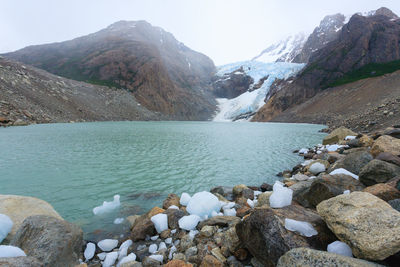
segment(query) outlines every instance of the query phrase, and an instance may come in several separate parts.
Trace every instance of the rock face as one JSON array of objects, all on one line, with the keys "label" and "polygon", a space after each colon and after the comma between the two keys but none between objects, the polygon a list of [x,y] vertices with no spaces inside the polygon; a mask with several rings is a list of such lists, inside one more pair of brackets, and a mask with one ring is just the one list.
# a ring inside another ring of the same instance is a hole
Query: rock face
[{"label": "rock face", "polygon": [[250,89],[250,84],[251,86],[254,82],[252,77],[245,74],[243,67],[230,73],[225,74],[221,77],[217,77],[213,84],[213,92],[216,97],[223,98],[227,98],[229,99],[234,98],[242,94]]},{"label": "rock face", "polygon": [[344,140],[346,136],[354,136],[357,134],[352,131],[344,127],[339,127],[331,132],[330,134],[323,139],[323,145],[327,145],[337,143],[340,141]]},{"label": "rock face", "polygon": [[50,204],[42,200],[36,198],[30,197],[21,196],[13,195],[0,195],[0,213],[5,214],[10,217],[13,222],[13,228],[5,240],[11,241],[12,239],[23,222],[27,217],[35,215],[46,215],[61,219],[61,217],[54,209]]},{"label": "rock face", "polygon": [[0,266],[9,267],[41,267],[44,265],[43,264],[33,257],[25,256],[27,257],[18,257],[4,258],[0,258]]},{"label": "rock face", "polygon": [[342,194],[345,190],[356,191],[361,191],[364,189],[364,185],[359,181],[350,176],[344,175],[325,175],[320,178],[316,178],[312,183],[308,190],[303,193],[296,198],[299,202],[308,207],[315,207],[321,202],[325,200]]},{"label": "rock face", "polygon": [[371,153],[375,156],[376,156],[383,152],[387,152],[397,156],[400,155],[400,139],[395,138],[387,135],[382,135],[384,136],[379,137],[374,143],[371,149]]},{"label": "rock face", "polygon": [[[250,252],[254,256],[265,266],[275,266],[279,258],[288,251],[293,248],[300,247],[310,247],[318,249],[325,249],[328,244],[336,239],[319,216],[315,213],[300,206],[292,205],[281,209],[263,208],[257,208],[248,216],[243,219],[243,221],[236,225],[236,231],[241,242]],[[312,224],[315,229],[318,233],[316,236],[308,237],[301,236],[300,234],[286,230],[285,225],[285,218],[308,222]]]},{"label": "rock face", "polygon": [[362,192],[355,192],[348,195],[342,195],[323,201],[317,206],[317,210],[330,228],[340,240],[348,244],[352,249],[353,254],[359,258],[374,260],[382,260],[400,251],[400,213],[392,208],[388,203],[368,193]]},{"label": "rock face", "polygon": [[357,175],[359,174],[362,168],[370,162],[373,158],[371,154],[369,152],[365,151],[359,151],[348,154],[345,158],[340,159],[330,168],[335,169],[343,168]]},{"label": "rock face", "polygon": [[377,264],[363,260],[357,259],[336,254],[323,251],[320,251],[307,248],[294,248],[281,257],[278,262],[277,267],[285,267],[289,266],[304,267],[315,266],[334,267],[338,266],[357,267],[371,267],[375,266],[377,267],[382,265]]},{"label": "rock face", "polygon": [[367,165],[363,167],[359,175],[359,178],[362,183],[369,186],[379,183],[383,183],[400,174],[400,167],[396,165],[379,160],[373,159],[375,160],[370,161]]},{"label": "rock face", "polygon": [[98,32],[69,41],[44,45],[32,46],[5,55],[6,57],[41,68],[58,75],[73,79],[125,89],[132,92],[138,102],[149,110],[159,112],[177,119],[205,120],[211,116],[215,108],[214,99],[211,95],[211,80],[215,71],[215,67],[211,59],[204,55],[192,50],[179,41],[171,34],[144,21],[119,21]]},{"label": "rock face", "polygon": [[31,256],[36,258],[42,262],[44,266],[64,267],[65,266],[75,266],[78,262],[82,246],[83,236],[82,230],[77,226],[63,220],[49,216],[43,215],[28,216],[25,220],[12,240],[11,244],[20,248],[25,251],[28,256]]}]

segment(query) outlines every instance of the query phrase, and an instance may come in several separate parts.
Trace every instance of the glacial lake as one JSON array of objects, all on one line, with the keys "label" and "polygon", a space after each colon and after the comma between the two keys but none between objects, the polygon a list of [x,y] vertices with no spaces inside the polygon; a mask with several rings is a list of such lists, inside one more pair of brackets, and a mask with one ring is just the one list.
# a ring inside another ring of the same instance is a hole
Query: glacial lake
[{"label": "glacial lake", "polygon": [[[289,169],[303,160],[292,150],[315,145],[321,142],[324,134],[317,131],[325,127],[321,125],[273,123],[250,123],[246,122],[228,123],[206,122],[97,122],[96,123],[54,124],[33,125],[25,127],[0,128],[0,194],[10,194],[32,196],[48,201],[60,214],[63,218],[81,226],[88,237],[92,232],[101,233],[107,236],[117,235],[126,224],[118,225],[112,224],[115,218],[144,213],[155,205],[162,206],[162,202],[169,193],[179,194],[183,192],[193,193],[209,189],[219,185],[232,186],[237,184],[260,185],[264,182],[273,183],[277,179],[276,174],[285,169]],[[111,201],[116,194],[120,195],[121,205],[119,209],[105,215],[93,215],[93,208],[102,204],[104,200]]]}]

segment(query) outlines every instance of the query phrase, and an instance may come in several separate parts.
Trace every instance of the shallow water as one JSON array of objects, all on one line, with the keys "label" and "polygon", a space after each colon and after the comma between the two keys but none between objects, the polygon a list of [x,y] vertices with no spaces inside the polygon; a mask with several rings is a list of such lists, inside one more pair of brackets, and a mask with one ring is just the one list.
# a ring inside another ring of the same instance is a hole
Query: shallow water
[{"label": "shallow water", "polygon": [[[122,228],[111,224],[115,218],[141,213],[155,205],[160,205],[168,193],[195,192],[207,190],[217,185],[231,186],[236,184],[259,185],[264,182],[273,183],[277,178],[276,173],[292,167],[302,159],[291,152],[295,149],[315,145],[322,141],[323,134],[317,132],[324,126],[303,124],[188,122],[101,122],[95,123],[32,125],[27,127],[0,128],[0,194],[13,194],[34,196],[48,201],[65,219],[80,224],[86,233],[102,228],[112,232],[114,228]],[[115,194],[121,194],[121,208],[111,213],[96,217],[91,210],[95,207],[101,205],[104,200],[111,201]]]}]

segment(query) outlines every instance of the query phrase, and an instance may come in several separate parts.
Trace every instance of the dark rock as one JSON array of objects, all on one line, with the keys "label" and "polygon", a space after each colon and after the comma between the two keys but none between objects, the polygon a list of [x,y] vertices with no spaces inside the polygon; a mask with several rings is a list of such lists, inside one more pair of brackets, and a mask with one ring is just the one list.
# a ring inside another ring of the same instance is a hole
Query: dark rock
[{"label": "dark rock", "polygon": [[247,258],[249,254],[247,249],[243,248],[240,248],[234,252],[234,255],[238,260],[243,261],[247,259],[245,258]]},{"label": "dark rock", "polygon": [[388,201],[400,198],[400,191],[393,187],[387,184],[379,183],[368,187],[363,190],[365,192],[367,192],[376,196],[385,201]]},{"label": "dark rock", "polygon": [[16,257],[4,258],[0,258],[0,266],[7,267],[42,267],[43,265],[42,263],[35,258],[33,257],[27,256],[25,257]]},{"label": "dark rock", "polygon": [[180,219],[186,215],[188,214],[181,210],[172,209],[168,209],[163,213],[167,214],[168,220],[168,227],[171,229],[179,229],[179,225],[178,223],[179,219]]},{"label": "dark rock", "polygon": [[260,187],[261,191],[263,192],[267,191],[271,191],[273,190],[273,186],[267,183],[263,183]]},{"label": "dark rock", "polygon": [[388,202],[392,207],[394,209],[400,212],[400,199],[396,199],[392,200],[388,201]]},{"label": "dark rock", "polygon": [[[336,238],[326,225],[319,215],[312,211],[297,205],[291,205],[281,209],[263,208],[257,208],[248,216],[236,226],[236,231],[242,243],[250,252],[254,256],[265,266],[275,266],[279,258],[288,251],[293,248],[300,247],[309,247],[319,249],[326,249],[327,244],[333,242]],[[311,237],[305,237],[293,232],[286,230],[285,226],[285,218],[288,218],[301,221],[306,221],[312,224],[319,234]]]},{"label": "dark rock", "polygon": [[396,176],[400,174],[400,167],[396,165],[379,160],[375,159],[371,161],[361,169],[359,176],[359,180],[364,184],[368,186],[373,185],[379,183],[384,183]]},{"label": "dark rock", "polygon": [[339,266],[354,267],[374,267],[383,266],[375,263],[353,258],[340,255],[339,254],[329,253],[325,251],[320,251],[307,248],[294,248],[287,252],[280,258],[276,267],[299,266],[314,266],[335,267]]},{"label": "dark rock", "polygon": [[331,167],[331,171],[332,170],[340,168],[343,168],[353,173],[358,175],[363,167],[369,163],[373,159],[372,155],[368,152],[364,151],[357,151],[359,152],[355,152],[351,153],[335,162],[335,164]]},{"label": "dark rock", "polygon": [[392,129],[391,129],[384,132],[385,135],[387,135],[400,139],[400,129],[396,128]]},{"label": "dark rock", "polygon": [[81,250],[83,239],[83,232],[78,226],[63,220],[49,216],[43,215],[35,215],[27,218],[24,221],[11,242],[11,245],[16,246],[25,251],[27,255],[35,258],[42,262],[44,266],[52,266],[56,267],[73,266],[77,265]]},{"label": "dark rock", "polygon": [[313,184],[313,179],[310,179],[310,180],[298,182],[288,188],[292,189],[293,193],[292,199],[305,207],[309,207],[311,206],[308,202],[308,201],[304,196],[311,186],[312,182]]},{"label": "dark rock", "polygon": [[394,155],[388,152],[382,152],[384,153],[380,153],[376,158],[376,159],[380,160],[400,166],[400,157]]}]

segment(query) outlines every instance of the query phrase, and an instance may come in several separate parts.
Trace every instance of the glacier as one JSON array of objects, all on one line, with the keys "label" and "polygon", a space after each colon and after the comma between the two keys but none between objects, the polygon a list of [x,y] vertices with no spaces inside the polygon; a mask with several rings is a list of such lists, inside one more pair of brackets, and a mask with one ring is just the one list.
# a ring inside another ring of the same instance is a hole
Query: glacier
[{"label": "glacier", "polygon": [[252,91],[248,91],[236,97],[231,99],[217,98],[218,105],[218,109],[217,113],[213,119],[213,121],[223,122],[224,121],[233,121],[242,116],[248,114],[252,114],[258,111],[264,104],[264,100],[273,82],[277,79],[287,79],[297,74],[306,65],[296,63],[280,62],[266,63],[252,60],[250,61],[244,61],[225,65],[218,67],[217,73],[216,75],[221,77],[243,67],[245,74],[250,76],[253,78],[254,82],[251,87],[258,83],[263,77],[268,77],[260,88]]}]

